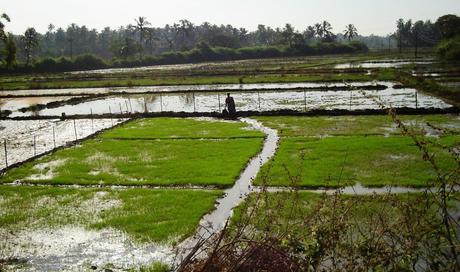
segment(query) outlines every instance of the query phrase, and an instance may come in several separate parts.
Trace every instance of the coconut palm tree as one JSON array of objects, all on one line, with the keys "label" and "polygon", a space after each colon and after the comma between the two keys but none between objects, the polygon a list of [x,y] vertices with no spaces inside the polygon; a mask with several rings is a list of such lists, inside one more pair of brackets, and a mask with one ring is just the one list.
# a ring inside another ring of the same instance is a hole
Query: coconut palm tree
[{"label": "coconut palm tree", "polygon": [[349,41],[351,40],[358,35],[356,27],[352,24],[348,24],[346,27],[345,31],[344,29],[344,33],[345,39],[346,37]]},{"label": "coconut palm tree", "polygon": [[140,56],[142,59],[142,55],[144,40],[144,35],[146,32],[146,28],[149,24],[150,25],[152,24],[146,20],[146,17],[143,17],[141,16],[136,19],[135,20],[136,24],[137,25],[133,26],[136,31],[139,32],[140,45],[141,45]]},{"label": "coconut palm tree", "polygon": [[316,31],[314,31],[319,38],[323,38],[324,34],[322,26],[322,24],[318,23],[317,22],[314,26],[314,30]]},{"label": "coconut palm tree", "polygon": [[5,25],[5,21],[8,22],[10,22],[10,18],[9,17],[6,13],[0,13],[0,38],[2,39],[6,39],[6,36],[4,30]]}]

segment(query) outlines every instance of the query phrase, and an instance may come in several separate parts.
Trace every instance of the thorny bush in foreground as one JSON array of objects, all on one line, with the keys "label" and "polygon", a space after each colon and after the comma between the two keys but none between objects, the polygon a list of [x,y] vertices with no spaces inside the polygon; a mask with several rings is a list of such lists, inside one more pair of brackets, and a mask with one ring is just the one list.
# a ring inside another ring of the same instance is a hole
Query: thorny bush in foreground
[{"label": "thorny bush in foreground", "polygon": [[[261,192],[251,194],[247,201],[238,208],[231,222],[219,233],[204,241],[200,241],[179,266],[178,271],[460,271],[459,245],[458,197],[460,160],[458,143],[454,146],[444,146],[402,122],[395,110],[390,108],[388,114],[406,136],[410,137],[424,159],[437,173],[437,181],[428,183],[425,192],[410,194],[376,194],[364,196],[345,196],[339,189],[332,194],[323,194],[303,193],[295,189],[301,173],[294,175],[286,169],[287,176],[292,184],[290,192],[274,193],[267,192],[265,185]],[[441,170],[438,166],[434,147],[449,152],[455,162],[455,167],[446,171]],[[441,134],[459,133],[427,124]],[[268,181],[268,173],[265,172],[263,180]],[[386,106],[380,101],[375,99],[382,108]]]}]

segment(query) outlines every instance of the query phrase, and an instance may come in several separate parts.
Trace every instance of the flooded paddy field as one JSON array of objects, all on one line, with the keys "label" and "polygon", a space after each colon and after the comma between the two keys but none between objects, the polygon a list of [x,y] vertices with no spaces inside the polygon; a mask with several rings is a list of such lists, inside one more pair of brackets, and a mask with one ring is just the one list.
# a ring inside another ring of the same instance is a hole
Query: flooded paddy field
[{"label": "flooded paddy field", "polygon": [[[66,74],[81,81],[133,75],[174,75],[185,71],[233,74],[233,83],[248,82],[235,76],[240,68],[251,74],[258,69],[263,73],[300,73],[300,69],[329,69],[328,73],[366,73],[367,80],[350,84],[319,82],[237,84],[202,84],[197,80],[185,85],[92,88],[0,90],[0,109],[13,111],[9,117],[48,118],[53,119],[24,121],[0,120],[1,139],[7,139],[8,163],[20,162],[53,149],[55,143],[59,147],[102,130],[116,126],[82,142],[37,158],[9,170],[0,177],[0,261],[7,270],[48,271],[95,269],[102,272],[105,268],[115,271],[146,266],[158,261],[174,266],[197,242],[197,236],[208,237],[223,229],[227,218],[236,223],[258,193],[270,192],[269,200],[295,195],[287,190],[300,189],[301,209],[296,215],[306,215],[308,210],[324,193],[332,197],[339,186],[344,194],[363,195],[370,200],[363,210],[372,210],[379,199],[373,195],[400,193],[402,198],[430,187],[434,176],[411,141],[404,136],[388,116],[259,117],[228,120],[205,118],[158,118],[134,120],[118,126],[127,119],[96,119],[98,115],[144,113],[210,113],[223,111],[226,93],[230,92],[236,101],[237,110],[263,112],[279,110],[308,111],[317,109],[334,110],[355,110],[378,109],[375,98],[395,108],[434,109],[450,108],[451,104],[426,92],[403,86],[389,78],[377,80],[379,70],[409,67],[413,77],[436,80],[450,77],[446,71],[429,67],[437,64],[431,59],[416,61],[411,59],[389,60],[343,59],[344,63],[363,63],[362,67],[350,66],[333,69],[340,60],[330,59],[310,62],[301,59],[253,63],[244,61],[89,71]],[[460,123],[459,115],[418,115],[400,117],[418,136],[458,151]],[[441,149],[434,149],[442,170],[452,168],[453,160]],[[63,112],[68,116],[93,114],[95,119],[57,120]],[[299,177],[296,184],[292,183],[286,170]],[[0,166],[5,163],[4,152],[0,152]],[[364,94],[355,89],[364,89]]]},{"label": "flooded paddy field", "polygon": [[384,89],[386,85],[393,84],[390,82],[378,82],[364,82],[342,83],[326,83],[312,82],[290,83],[265,83],[243,84],[207,84],[158,86],[124,87],[90,88],[45,89],[25,90],[6,90],[0,91],[0,97],[22,97],[45,96],[72,96],[91,95],[104,94],[108,95],[113,94],[131,94],[158,93],[189,92],[208,92],[243,91],[266,90],[279,90],[302,89],[320,89],[324,90],[343,89],[349,89],[350,86],[358,88],[371,89],[375,88]]},{"label": "flooded paddy field", "polygon": [[[235,99],[237,111],[270,111],[283,110],[306,111],[319,109],[326,110],[356,110],[379,109],[379,105],[374,101],[377,99],[389,106],[397,108],[444,109],[452,106],[438,98],[426,94],[410,88],[396,88],[392,82],[362,82],[349,85],[342,83],[327,84],[307,83],[214,85],[143,87],[126,89],[120,88],[115,89],[103,88],[99,89],[26,90],[22,91],[0,92],[0,96],[55,95],[75,95],[92,94],[96,96],[72,100],[68,105],[65,101],[59,103],[43,104],[39,107],[13,111],[8,117],[49,116],[59,116],[63,113],[67,115],[114,114],[169,112],[200,112],[204,113],[221,112],[225,107],[226,92],[230,92]],[[18,105],[14,105],[14,98],[0,98],[0,101],[7,100],[11,104],[11,108],[20,108],[21,98],[18,98]],[[365,90],[365,95],[349,88],[361,88]]]},{"label": "flooded paddy field", "polygon": [[434,64],[434,59],[384,59],[380,60],[374,60],[358,62],[354,62],[348,63],[338,64],[333,67],[336,69],[340,69],[363,68],[401,68],[407,65],[426,65],[428,66]]},{"label": "flooded paddy field", "polygon": [[[246,198],[260,189],[252,185],[253,179],[258,185],[267,166],[272,168],[269,185],[292,185],[276,183],[278,179],[288,180],[285,172],[279,172],[277,162],[283,162],[287,141],[302,141],[301,149],[306,151],[305,164],[298,167],[298,149],[291,150],[287,167],[308,168],[306,172],[321,173],[331,179],[318,179],[318,188],[335,188],[333,169],[341,169],[345,152],[340,147],[348,147],[350,162],[359,163],[359,156],[365,156],[367,165],[376,159],[368,154],[379,153],[379,145],[388,149],[385,158],[403,166],[396,169],[394,164],[378,166],[391,168],[404,176],[402,169],[412,169],[413,163],[405,152],[408,141],[401,145],[385,144],[385,139],[392,141],[403,137],[388,116],[343,116],[339,117],[261,117],[229,121],[209,118],[163,118],[141,119],[125,123],[77,146],[61,150],[10,170],[0,177],[1,182],[22,181],[26,184],[39,183],[47,186],[2,185],[0,192],[0,222],[8,222],[0,227],[0,235],[5,238],[0,243],[0,251],[6,254],[0,258],[14,257],[20,262],[8,264],[11,269],[36,270],[78,270],[90,268],[120,270],[147,265],[157,261],[172,265],[177,264],[177,251],[187,253],[197,240],[195,235],[208,237],[222,229],[227,219],[239,220],[244,204],[235,210]],[[445,145],[458,138],[456,132],[460,127],[460,118],[456,115],[428,115],[424,116],[403,116],[404,122],[417,128],[418,133],[440,139]],[[327,151],[315,158],[315,145],[325,144],[322,140],[353,137],[363,139],[358,146],[342,142],[326,148],[335,152],[331,156],[342,159],[336,166],[333,159],[324,164],[328,168],[318,168],[314,162],[327,155]],[[217,184],[224,179],[226,190],[198,188],[191,190],[184,188],[173,189],[135,188],[129,186],[150,183],[173,187],[180,178],[187,182],[181,184]],[[342,185],[357,183],[359,194],[369,194],[363,186],[375,186],[370,183],[361,183],[358,168],[353,168],[355,175],[346,168]],[[396,188],[402,192],[412,192],[405,186],[421,186],[419,181],[412,180]],[[426,124],[435,124],[451,132],[446,136]],[[85,184],[98,185],[118,185],[111,188],[85,188]],[[20,219],[11,222],[3,219],[12,216]],[[59,187],[52,184],[66,184],[70,187]],[[392,179],[387,184],[399,184]],[[320,194],[315,194],[310,199],[316,199]],[[378,144],[368,146],[376,139]],[[22,216],[25,212],[33,216]],[[301,180],[301,186],[307,185]]]},{"label": "flooded paddy field", "polygon": [[147,266],[153,262],[171,263],[173,256],[173,245],[192,234],[201,217],[212,209],[216,200],[223,193],[218,190],[209,191],[129,189],[123,190],[101,189],[43,188],[23,186],[0,186],[0,256],[2,260],[14,257],[16,261],[9,264],[13,271],[77,271],[88,270],[95,267],[103,271],[104,267],[124,270],[135,267]]},{"label": "flooded paddy field", "polygon": [[2,147],[0,154],[0,170],[9,165],[24,161],[28,159],[83,138],[102,130],[106,129],[125,121],[125,119],[94,119],[62,120],[57,119],[53,120],[28,120],[24,121],[0,120],[0,136]]}]

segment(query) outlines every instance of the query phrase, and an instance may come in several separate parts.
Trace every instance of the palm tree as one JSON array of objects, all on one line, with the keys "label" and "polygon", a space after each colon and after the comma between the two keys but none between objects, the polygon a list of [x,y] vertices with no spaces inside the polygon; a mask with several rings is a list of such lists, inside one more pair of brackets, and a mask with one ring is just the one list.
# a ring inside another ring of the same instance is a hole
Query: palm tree
[{"label": "palm tree", "polygon": [[332,27],[330,23],[326,21],[323,21],[321,24],[321,26],[324,37],[330,36],[332,34],[331,30],[332,32]]},{"label": "palm tree", "polygon": [[33,49],[37,47],[38,46],[39,38],[38,34],[34,28],[28,28],[25,32],[21,39],[23,42],[23,48],[26,55],[26,65],[29,65],[30,59],[32,55]]},{"label": "palm tree", "polygon": [[5,41],[6,37],[4,30],[5,25],[4,21],[9,22],[10,22],[10,20],[9,16],[5,13],[0,13],[0,38]]},{"label": "palm tree", "polygon": [[306,30],[303,32],[304,36],[307,40],[313,39],[314,38],[316,34],[316,30],[314,26],[308,26]]},{"label": "palm tree", "polygon": [[140,44],[141,45],[140,56],[142,58],[143,45],[144,41],[144,35],[146,31],[146,26],[147,26],[152,24],[146,20],[146,17],[143,17],[141,16],[136,19],[135,20],[136,24],[134,27],[135,30],[139,32]]},{"label": "palm tree", "polygon": [[349,41],[358,35],[356,27],[352,24],[348,24],[346,27],[346,29],[344,31],[344,35]]},{"label": "palm tree", "polygon": [[319,38],[323,38],[324,34],[323,27],[322,29],[322,24],[318,23],[317,22],[314,26],[314,29],[316,34]]}]

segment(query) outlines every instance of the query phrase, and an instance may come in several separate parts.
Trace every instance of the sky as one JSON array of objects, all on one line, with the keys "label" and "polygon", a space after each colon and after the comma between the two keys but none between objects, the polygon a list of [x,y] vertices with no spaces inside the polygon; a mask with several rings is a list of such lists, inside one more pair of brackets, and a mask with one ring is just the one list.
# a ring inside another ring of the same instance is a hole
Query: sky
[{"label": "sky", "polygon": [[51,22],[54,26],[66,28],[71,22],[100,30],[107,26],[114,28],[134,23],[135,18],[143,16],[156,27],[174,23],[181,19],[187,19],[198,25],[206,21],[215,24],[231,24],[236,27],[244,27],[249,30],[256,30],[258,23],[273,27],[283,27],[286,23],[290,23],[298,30],[303,30],[308,26],[323,20],[328,20],[332,24],[334,33],[343,32],[347,24],[353,23],[362,35],[374,34],[379,35],[386,35],[394,31],[396,20],[400,18],[418,20],[430,20],[434,21],[439,17],[446,14],[453,14],[460,15],[460,0],[308,0],[167,0],[163,1],[149,0],[33,0],[0,0],[0,11],[8,14],[11,18],[11,22],[7,24],[6,30],[16,34],[23,33],[27,27],[35,27],[39,32],[44,33]]}]

